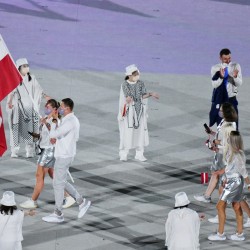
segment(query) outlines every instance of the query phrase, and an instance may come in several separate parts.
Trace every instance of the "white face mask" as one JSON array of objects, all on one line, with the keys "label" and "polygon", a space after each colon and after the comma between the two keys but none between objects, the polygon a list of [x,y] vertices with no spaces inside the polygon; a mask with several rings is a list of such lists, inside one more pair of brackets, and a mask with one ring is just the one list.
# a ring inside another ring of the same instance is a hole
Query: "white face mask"
[{"label": "white face mask", "polygon": [[140,76],[138,75],[137,75],[133,77],[133,82],[137,82],[139,80]]},{"label": "white face mask", "polygon": [[29,67],[22,67],[20,73],[21,71],[21,73],[24,77],[29,71]]}]

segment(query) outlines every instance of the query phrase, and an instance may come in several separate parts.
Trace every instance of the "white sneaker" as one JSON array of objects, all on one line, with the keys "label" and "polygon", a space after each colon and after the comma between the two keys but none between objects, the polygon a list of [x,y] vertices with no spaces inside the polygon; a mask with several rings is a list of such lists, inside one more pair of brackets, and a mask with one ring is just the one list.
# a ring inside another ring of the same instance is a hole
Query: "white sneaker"
[{"label": "white sneaker", "polygon": [[70,196],[66,196],[68,197],[65,197],[65,202],[62,207],[65,208],[69,208],[70,207],[76,202],[74,198]]},{"label": "white sneaker", "polygon": [[250,227],[250,218],[248,218],[246,223],[242,226],[244,226],[244,228],[246,228]]},{"label": "white sneaker", "polygon": [[33,158],[34,156],[34,154],[33,153],[29,153],[27,152],[26,154],[26,158]]},{"label": "white sneaker", "polygon": [[245,239],[245,237],[243,233],[240,234],[236,233],[235,234],[228,236],[228,239],[235,241],[244,241]]},{"label": "white sneaker", "polygon": [[226,240],[226,237],[224,233],[222,234],[221,234],[217,232],[216,234],[209,235],[208,238],[210,241],[221,241]]},{"label": "white sneaker", "polygon": [[20,203],[20,207],[28,209],[34,209],[38,207],[37,201],[33,201],[32,199],[28,199],[28,200],[22,203]]},{"label": "white sneaker", "polygon": [[120,159],[120,161],[127,161],[127,156],[121,156]]},{"label": "white sneaker", "polygon": [[14,152],[11,153],[11,158],[18,158],[18,154]]},{"label": "white sneaker", "polygon": [[214,223],[219,223],[218,215],[216,215],[216,216],[208,219],[209,222]]},{"label": "white sneaker", "polygon": [[211,197],[207,197],[203,194],[201,195],[194,195],[194,198],[198,201],[205,202],[206,203],[210,203],[211,201]]},{"label": "white sneaker", "polygon": [[143,156],[145,155],[135,155],[135,159],[140,161],[143,162],[147,161],[147,159]]},{"label": "white sneaker", "polygon": [[91,201],[86,201],[88,200],[84,199],[82,204],[80,206],[79,204],[79,209],[78,218],[82,218],[84,216],[91,204]]},{"label": "white sneaker", "polygon": [[51,223],[62,223],[64,221],[64,217],[63,214],[61,215],[60,216],[55,213],[51,214],[42,218],[43,221]]}]

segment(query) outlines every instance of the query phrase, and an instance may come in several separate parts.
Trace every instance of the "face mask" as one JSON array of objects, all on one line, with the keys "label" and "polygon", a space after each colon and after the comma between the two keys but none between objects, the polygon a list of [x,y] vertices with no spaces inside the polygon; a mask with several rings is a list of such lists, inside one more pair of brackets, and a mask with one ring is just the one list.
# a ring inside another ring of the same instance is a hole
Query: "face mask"
[{"label": "face mask", "polygon": [[223,112],[220,110],[218,113],[219,117],[223,118]]},{"label": "face mask", "polygon": [[140,76],[138,75],[137,75],[133,77],[133,82],[137,82],[138,81]]},{"label": "face mask", "polygon": [[59,107],[58,112],[59,114],[63,116],[64,114],[64,109],[60,108]]},{"label": "face mask", "polygon": [[21,69],[21,74],[25,76],[28,72],[29,74],[29,67],[25,67]]},{"label": "face mask", "polygon": [[44,110],[45,115],[47,115],[51,114],[52,110],[47,108]]}]

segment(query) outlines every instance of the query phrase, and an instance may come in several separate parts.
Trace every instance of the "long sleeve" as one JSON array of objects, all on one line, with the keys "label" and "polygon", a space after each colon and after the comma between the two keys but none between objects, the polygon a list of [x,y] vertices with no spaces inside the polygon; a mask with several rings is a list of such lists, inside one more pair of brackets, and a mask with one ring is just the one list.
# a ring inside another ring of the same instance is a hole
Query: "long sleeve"
[{"label": "long sleeve", "polygon": [[166,233],[165,246],[169,246],[169,237],[171,234],[171,218],[169,217],[172,217],[168,215],[168,217],[165,224],[165,231]]},{"label": "long sleeve", "polygon": [[217,72],[220,71],[220,65],[218,64],[213,66],[212,65],[211,71],[212,87],[215,88],[219,87],[222,83],[223,82],[223,78],[217,77],[216,78],[214,77]]},{"label": "long sleeve", "polygon": [[236,78],[234,78],[234,82],[236,87],[238,87],[242,85],[242,79],[241,66],[238,64],[237,63],[235,68],[238,70],[238,74]]}]

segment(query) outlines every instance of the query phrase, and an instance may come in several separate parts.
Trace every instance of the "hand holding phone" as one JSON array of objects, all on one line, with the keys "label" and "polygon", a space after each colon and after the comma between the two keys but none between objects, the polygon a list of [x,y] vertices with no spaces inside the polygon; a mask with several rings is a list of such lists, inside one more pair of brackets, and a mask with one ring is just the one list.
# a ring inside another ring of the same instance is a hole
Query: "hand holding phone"
[{"label": "hand holding phone", "polygon": [[205,130],[208,134],[211,134],[212,131],[211,130],[205,122],[204,126]]}]

